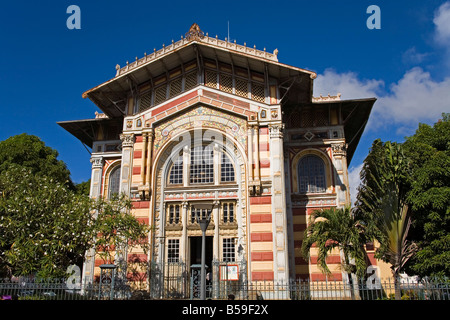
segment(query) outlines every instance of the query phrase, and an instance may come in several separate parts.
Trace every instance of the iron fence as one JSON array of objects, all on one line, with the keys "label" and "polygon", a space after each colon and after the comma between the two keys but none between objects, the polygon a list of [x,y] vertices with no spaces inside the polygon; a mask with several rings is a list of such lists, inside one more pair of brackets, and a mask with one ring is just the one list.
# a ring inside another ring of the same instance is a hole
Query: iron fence
[{"label": "iron fence", "polygon": [[[400,294],[402,300],[450,300],[450,282],[445,279],[440,281],[425,279],[418,281],[400,281],[395,283],[391,280],[379,281],[375,283],[369,283],[367,279],[359,281],[352,286],[342,281],[318,281],[298,280],[281,283],[267,281],[251,282],[243,278],[236,280],[224,280],[218,277],[207,283],[207,299],[265,300],[379,300],[394,299],[396,288]],[[176,267],[172,266],[171,274],[167,269],[157,269],[160,279],[151,278],[145,290],[138,290],[132,283],[116,280],[114,288],[105,290],[100,283],[91,283],[83,282],[78,286],[74,287],[64,279],[0,279],[0,296],[2,300],[14,299],[23,300],[27,299],[38,300],[83,300],[122,299],[193,299],[197,297],[192,294],[193,284],[188,276],[187,268],[181,264]],[[184,271],[175,276],[177,269]]]}]

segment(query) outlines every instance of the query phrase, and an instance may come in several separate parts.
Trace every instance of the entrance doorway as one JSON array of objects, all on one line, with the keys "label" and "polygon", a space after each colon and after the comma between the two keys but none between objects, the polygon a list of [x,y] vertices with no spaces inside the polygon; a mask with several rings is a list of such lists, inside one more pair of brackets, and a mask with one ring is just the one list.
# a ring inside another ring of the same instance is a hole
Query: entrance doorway
[{"label": "entrance doorway", "polygon": [[[202,240],[202,236],[196,236],[194,237],[190,237],[190,266],[195,265],[193,264],[201,265]],[[205,263],[208,268],[212,268],[213,252],[213,236],[205,236]]]}]

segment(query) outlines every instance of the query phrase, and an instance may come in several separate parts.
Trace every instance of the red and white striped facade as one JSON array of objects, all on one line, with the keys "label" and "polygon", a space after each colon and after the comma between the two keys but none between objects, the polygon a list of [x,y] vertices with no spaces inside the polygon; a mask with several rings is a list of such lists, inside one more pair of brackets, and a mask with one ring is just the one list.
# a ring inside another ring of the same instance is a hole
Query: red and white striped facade
[{"label": "red and white striped facade", "polygon": [[[161,264],[182,261],[189,265],[196,263],[197,238],[202,234],[192,215],[206,204],[212,220],[206,232],[208,240],[206,259],[218,261],[246,260],[247,278],[252,281],[285,281],[296,278],[321,280],[325,277],[317,267],[317,255],[313,247],[310,260],[305,262],[300,253],[303,235],[312,210],[350,205],[348,165],[363,131],[375,99],[341,100],[340,96],[312,98],[312,87],[316,73],[277,62],[277,52],[269,53],[204,35],[195,24],[185,38],[123,67],[117,66],[114,78],[84,93],[105,113],[96,119],[59,123],[92,149],[91,197],[107,197],[113,188],[125,193],[133,200],[133,214],[140,220],[152,226],[148,239],[153,250],[146,256],[138,247],[126,253],[129,264],[136,258]],[[91,251],[87,256],[82,276],[93,277],[102,261]],[[335,279],[340,281],[344,276],[339,268],[340,256],[338,251],[328,259]],[[210,155],[211,161],[195,162],[197,151]],[[88,136],[83,133],[90,130],[92,134]]]}]

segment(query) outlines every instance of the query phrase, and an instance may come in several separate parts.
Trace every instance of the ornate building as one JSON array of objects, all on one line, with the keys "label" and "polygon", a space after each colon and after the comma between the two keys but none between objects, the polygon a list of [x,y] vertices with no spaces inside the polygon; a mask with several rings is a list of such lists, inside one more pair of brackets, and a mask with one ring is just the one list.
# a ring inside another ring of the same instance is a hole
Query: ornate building
[{"label": "ornate building", "polygon": [[[133,200],[133,215],[153,227],[148,239],[153,248],[147,257],[137,250],[127,255],[139,256],[163,270],[167,265],[182,262],[188,267],[200,262],[201,232],[195,217],[199,215],[210,215],[211,221],[206,232],[206,265],[213,266],[218,263],[240,263],[239,275],[251,281],[269,280],[282,281],[298,278],[326,279],[316,266],[317,257],[313,253],[310,261],[304,261],[300,254],[302,239],[311,211],[319,208],[340,207],[350,204],[348,167],[376,99],[341,100],[340,95],[312,97],[315,73],[278,62],[277,50],[272,53],[210,37],[194,24],[185,37],[124,66],[117,65],[115,77],[84,93],[103,113],[90,120],[64,121],[60,125],[92,149],[91,197],[109,197],[115,193],[124,192]],[[83,276],[92,277],[100,264],[91,251],[84,267]],[[339,280],[346,276],[338,267],[340,258],[337,252],[329,261],[336,266],[332,276]]]}]

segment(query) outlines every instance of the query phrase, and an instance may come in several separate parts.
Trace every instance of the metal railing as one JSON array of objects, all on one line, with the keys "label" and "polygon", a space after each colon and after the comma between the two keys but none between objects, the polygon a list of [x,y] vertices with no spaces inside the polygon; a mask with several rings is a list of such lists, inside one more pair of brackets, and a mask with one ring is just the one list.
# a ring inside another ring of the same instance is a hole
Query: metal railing
[{"label": "metal railing", "polygon": [[[378,282],[374,284],[362,279],[352,287],[347,283],[340,281],[318,281],[298,280],[282,283],[268,281],[250,282],[244,279],[233,281],[219,280],[208,282],[206,299],[265,300],[378,300],[394,299],[396,288],[402,300],[450,300],[450,281],[445,279],[439,281],[426,279],[421,281],[401,281],[394,283],[392,279]],[[102,286],[98,283],[82,283],[76,287],[72,286],[64,279],[30,279],[26,278],[14,279],[0,279],[0,299],[5,300],[13,299],[22,300],[79,300],[126,299],[190,299],[192,287],[186,272],[181,273],[179,277],[175,277],[176,269],[172,269],[173,273],[169,278],[160,273],[161,278],[150,281],[146,290],[133,289],[133,284],[116,280],[112,293],[102,291]]]}]

